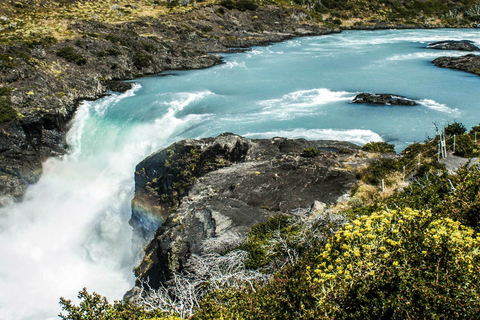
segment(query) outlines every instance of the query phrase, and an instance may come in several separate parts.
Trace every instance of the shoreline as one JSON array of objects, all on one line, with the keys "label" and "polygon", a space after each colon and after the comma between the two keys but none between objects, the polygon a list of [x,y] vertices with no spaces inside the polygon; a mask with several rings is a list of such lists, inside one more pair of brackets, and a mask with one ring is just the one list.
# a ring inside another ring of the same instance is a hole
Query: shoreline
[{"label": "shoreline", "polygon": [[[294,8],[284,9],[272,6],[260,8],[254,11],[229,10],[221,19],[210,26],[212,34],[203,30],[196,17],[199,12],[214,14],[220,5],[194,9],[183,16],[170,30],[163,30],[165,23],[157,21],[158,25],[153,27],[144,21],[128,22],[115,26],[89,21],[79,22],[77,28],[84,30],[92,29],[98,31],[99,36],[80,38],[48,46],[42,45],[32,48],[32,56],[28,62],[16,57],[12,60],[17,64],[12,72],[7,69],[0,75],[2,82],[13,89],[10,95],[11,103],[21,115],[10,121],[0,123],[0,150],[10,150],[0,153],[0,206],[4,205],[6,200],[20,201],[29,185],[38,181],[42,172],[42,164],[47,158],[62,156],[68,152],[66,137],[72,119],[81,101],[98,99],[113,91],[121,92],[132,86],[119,85],[120,81],[133,80],[143,77],[159,75],[163,72],[208,68],[223,63],[223,58],[217,54],[243,52],[254,46],[264,46],[298,37],[327,35],[349,31],[372,31],[394,29],[442,29],[438,27],[411,26],[381,22],[372,27],[361,26],[349,28],[328,29],[291,18],[300,12]],[[85,64],[66,61],[58,56],[58,50],[72,46],[76,53],[82,54],[88,58]],[[237,25],[229,37],[219,38],[218,34],[226,35],[220,23],[226,24],[239,16],[242,24]],[[290,20],[278,26],[272,17],[280,14],[284,15],[288,10]],[[251,22],[259,20],[265,24],[260,32],[252,29]],[[136,31],[157,31],[156,36],[140,34]],[[25,46],[24,45],[0,46],[0,50]],[[184,22],[197,23],[196,27],[186,26]],[[178,38],[164,40],[166,34]],[[31,69],[28,63],[39,63]]]}]

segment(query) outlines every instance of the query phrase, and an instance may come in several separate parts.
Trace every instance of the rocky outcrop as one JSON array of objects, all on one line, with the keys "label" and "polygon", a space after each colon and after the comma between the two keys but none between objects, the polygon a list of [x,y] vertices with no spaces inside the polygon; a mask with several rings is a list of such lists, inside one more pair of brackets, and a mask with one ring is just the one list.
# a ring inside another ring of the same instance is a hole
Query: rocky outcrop
[{"label": "rocky outcrop", "polygon": [[469,54],[464,56],[458,57],[440,57],[433,60],[433,64],[438,67],[447,68],[451,69],[464,71],[478,75],[480,75],[480,56],[478,56],[473,54]]},{"label": "rocky outcrop", "polygon": [[454,41],[456,40],[448,40],[444,41],[441,41],[427,44],[427,48],[429,49],[444,50],[449,50],[470,51],[480,51],[480,48],[475,45],[472,41],[466,40]]},{"label": "rocky outcrop", "polygon": [[[204,242],[209,239],[217,239],[234,234],[244,234],[254,224],[264,221],[270,216],[282,213],[288,214],[300,207],[307,208],[317,201],[332,205],[356,183],[356,176],[352,167],[364,162],[365,158],[355,157],[360,148],[348,142],[296,140],[281,138],[251,140],[232,134],[223,134],[217,137],[199,140],[183,140],[148,157],[137,166],[135,176],[136,188],[131,223],[135,228],[137,235],[148,236],[159,223],[163,222],[146,248],[144,260],[136,269],[137,278],[147,281],[151,287],[157,287],[171,276],[172,272],[181,271],[191,254],[200,254]],[[304,152],[307,150],[319,150],[315,152]]]},{"label": "rocky outcrop", "polygon": [[21,198],[27,185],[37,180],[42,170],[41,163],[48,157],[66,153],[65,132],[80,100],[99,98],[109,90],[124,91],[129,87],[112,81],[129,79],[173,69],[192,69],[205,68],[221,63],[221,57],[210,52],[229,52],[230,48],[244,48],[255,45],[261,45],[298,36],[327,34],[335,31],[318,27],[307,20],[303,11],[267,6],[252,10],[241,11],[213,5],[159,18],[145,18],[141,21],[113,25],[95,21],[78,21],[69,28],[78,35],[76,39],[55,43],[54,39],[40,39],[36,42],[0,47],[0,83],[13,90],[9,93],[12,106],[18,114],[18,118],[0,123],[0,206],[2,197]]},{"label": "rocky outcrop", "polygon": [[413,106],[417,105],[416,101],[408,98],[389,94],[378,94],[363,93],[356,95],[352,101],[352,103],[360,103],[380,105],[394,105],[409,106]]}]

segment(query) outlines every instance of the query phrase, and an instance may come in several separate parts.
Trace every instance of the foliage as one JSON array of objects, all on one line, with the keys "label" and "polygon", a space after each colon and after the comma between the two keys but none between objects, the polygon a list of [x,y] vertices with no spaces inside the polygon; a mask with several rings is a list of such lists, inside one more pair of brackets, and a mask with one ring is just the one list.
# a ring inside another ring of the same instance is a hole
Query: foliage
[{"label": "foliage", "polygon": [[465,126],[461,123],[454,121],[453,123],[449,124],[444,128],[444,132],[447,136],[460,135],[461,135],[467,132],[467,130]]},{"label": "foliage", "polygon": [[454,154],[461,157],[472,157],[475,155],[474,152],[475,147],[474,143],[470,137],[470,136],[466,134],[462,134],[455,137],[455,150]]},{"label": "foliage", "polygon": [[138,51],[134,54],[133,58],[133,63],[136,68],[140,69],[144,68],[148,68],[151,64],[152,62],[152,58],[151,56]]},{"label": "foliage", "polygon": [[13,68],[17,65],[16,64],[14,61],[14,60],[13,56],[10,55],[5,53],[1,53],[0,56],[0,68]]},{"label": "foliage", "polygon": [[112,48],[110,48],[105,51],[101,51],[97,53],[97,56],[101,57],[112,56],[116,56],[114,57],[121,55],[121,52],[119,50]]},{"label": "foliage", "polygon": [[480,170],[477,165],[472,167],[460,169],[455,175],[446,173],[445,171],[438,171],[435,173],[427,173],[423,176],[419,176],[411,182],[409,186],[404,190],[397,192],[391,197],[370,206],[358,208],[350,209],[347,215],[352,217],[362,215],[367,215],[382,209],[389,208],[406,208],[408,207],[419,210],[430,210],[441,217],[450,218],[476,230],[480,232]]},{"label": "foliage", "polygon": [[259,268],[264,266],[271,262],[271,261],[267,255],[267,247],[266,245],[276,232],[285,233],[292,232],[292,224],[290,223],[291,217],[284,215],[281,215],[270,218],[267,222],[254,225],[248,233],[246,242],[239,248],[248,252],[249,252],[249,257],[246,262],[246,267],[254,269]]},{"label": "foliage", "polygon": [[262,248],[262,252],[256,251],[249,254],[262,254],[266,257],[260,265],[263,266],[262,270],[276,271],[273,279],[263,285],[257,283],[234,290],[227,289],[211,292],[201,303],[201,309],[191,318],[196,319],[247,319],[293,319],[297,318],[306,319],[311,310],[315,310],[314,290],[306,281],[305,264],[312,264],[316,257],[318,248],[322,247],[327,238],[332,236],[345,222],[343,216],[332,214],[308,214],[301,217],[278,216],[256,226],[249,231],[249,236],[257,241],[248,240],[254,249]]},{"label": "foliage", "polygon": [[394,147],[396,147],[392,144],[389,144],[385,142],[370,142],[362,146],[362,150],[367,152],[384,153],[394,153],[395,151]]},{"label": "foliage", "polygon": [[67,312],[67,314],[60,314],[59,317],[65,320],[140,320],[148,319],[167,320],[179,320],[179,317],[171,316],[166,316],[157,310],[146,311],[143,307],[137,306],[130,303],[123,303],[120,301],[116,301],[112,304],[109,303],[106,298],[101,296],[97,293],[89,294],[85,288],[79,292],[78,297],[81,301],[78,306],[74,305],[70,299],[60,298],[60,304],[63,310]]},{"label": "foliage", "polygon": [[311,281],[320,285],[315,296],[318,300],[319,313],[329,318],[342,319],[373,319],[386,318],[390,319],[421,318],[471,318],[480,312],[480,290],[476,285],[480,280],[480,241],[472,230],[449,218],[437,218],[429,211],[422,212],[409,209],[399,211],[379,212],[354,220],[352,224],[348,224],[325,246],[325,250],[320,254],[315,268],[307,268]]},{"label": "foliage", "polygon": [[70,46],[66,46],[58,50],[56,54],[59,57],[63,58],[67,61],[70,62],[75,63],[78,65],[82,65],[86,64],[87,60],[84,58],[82,54],[76,52],[74,48]]},{"label": "foliage", "polygon": [[246,10],[252,11],[257,10],[258,6],[254,0],[222,0],[219,4],[230,10],[235,9],[242,11],[248,11]]},{"label": "foliage", "polygon": [[394,159],[390,159],[386,158],[387,159],[381,159],[377,160],[367,167],[358,173],[358,178],[367,183],[374,185],[378,185],[381,181],[384,178],[395,171],[401,170],[401,165],[402,163]]},{"label": "foliage", "polygon": [[12,106],[10,95],[11,89],[7,87],[0,87],[0,122],[4,122],[12,120],[16,118],[17,116],[17,112]]},{"label": "foliage", "polygon": [[303,157],[305,157],[310,158],[319,156],[320,152],[317,148],[307,148],[305,149],[304,149],[301,155]]},{"label": "foliage", "polygon": [[210,319],[214,318],[235,319],[410,319],[461,318],[475,318],[480,310],[480,291],[477,285],[480,280],[480,241],[472,230],[449,218],[439,218],[431,212],[406,209],[398,211],[377,212],[369,216],[363,216],[346,225],[329,240],[319,254],[304,256],[294,264],[283,268],[267,285],[240,290],[227,290],[212,294],[203,301],[202,308],[192,319]]}]

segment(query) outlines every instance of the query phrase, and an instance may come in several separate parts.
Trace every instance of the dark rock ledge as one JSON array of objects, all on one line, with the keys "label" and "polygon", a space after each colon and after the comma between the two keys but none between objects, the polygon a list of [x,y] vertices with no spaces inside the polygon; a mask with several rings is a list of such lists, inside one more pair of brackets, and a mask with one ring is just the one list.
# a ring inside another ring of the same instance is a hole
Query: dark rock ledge
[{"label": "dark rock ledge", "polygon": [[[137,165],[135,175],[135,193],[131,223],[138,237],[153,239],[146,247],[143,262],[135,269],[137,278],[156,288],[170,278],[173,272],[181,271],[191,254],[201,253],[203,242],[210,239],[220,239],[232,234],[245,234],[252,225],[264,221],[270,216],[282,213],[289,214],[297,208],[308,208],[318,202],[332,204],[344,198],[357,181],[354,168],[365,164],[369,159],[358,156],[360,148],[348,142],[328,141],[307,141],[303,139],[274,138],[270,139],[250,139],[227,133],[217,137],[198,140],[183,140],[153,154]],[[318,154],[303,151],[312,148],[319,150]]]},{"label": "dark rock ledge", "polygon": [[446,68],[463,71],[478,75],[480,75],[480,56],[478,56],[473,54],[469,54],[464,56],[458,57],[439,57],[432,61],[433,64],[438,67]]},{"label": "dark rock ledge", "polygon": [[352,101],[352,103],[360,103],[380,105],[394,105],[409,106],[413,106],[417,105],[416,101],[405,97],[389,94],[378,94],[363,93],[356,95]]},{"label": "dark rock ledge", "polygon": [[475,45],[472,41],[468,40],[462,40],[458,41],[452,40],[445,40],[447,41],[442,41],[431,43],[429,43],[427,47],[428,49],[445,50],[449,50],[470,51],[480,51],[480,48]]}]

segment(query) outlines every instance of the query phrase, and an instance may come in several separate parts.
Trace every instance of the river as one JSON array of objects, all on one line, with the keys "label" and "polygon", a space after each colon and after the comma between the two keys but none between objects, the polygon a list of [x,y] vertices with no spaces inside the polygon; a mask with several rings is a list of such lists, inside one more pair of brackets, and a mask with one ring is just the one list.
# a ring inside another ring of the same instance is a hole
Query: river
[{"label": "river", "polygon": [[[441,127],[449,122],[458,121],[469,127],[480,123],[480,77],[462,72],[434,67],[430,60],[442,55],[461,56],[465,52],[426,50],[427,43],[435,41],[469,39],[480,45],[480,31],[472,29],[428,30],[350,31],[327,36],[298,38],[264,47],[256,47],[245,53],[225,55],[225,63],[206,70],[165,72],[160,75],[136,80],[134,89],[122,94],[117,93],[93,102],[83,102],[79,107],[68,134],[69,154],[44,162],[44,175],[37,184],[30,186],[24,200],[0,209],[0,319],[55,319],[60,310],[58,302],[61,295],[72,300],[83,287],[112,299],[120,299],[134,283],[132,269],[137,262],[131,249],[130,204],[134,190],[133,176],[135,165],[147,155],[179,139],[214,136],[227,131],[253,138],[277,136],[345,140],[361,145],[369,141],[386,141],[394,144],[399,152],[409,144],[435,134],[435,124]],[[420,105],[413,107],[389,106],[377,107],[350,103],[351,99],[359,92],[390,93],[416,99]]]}]

